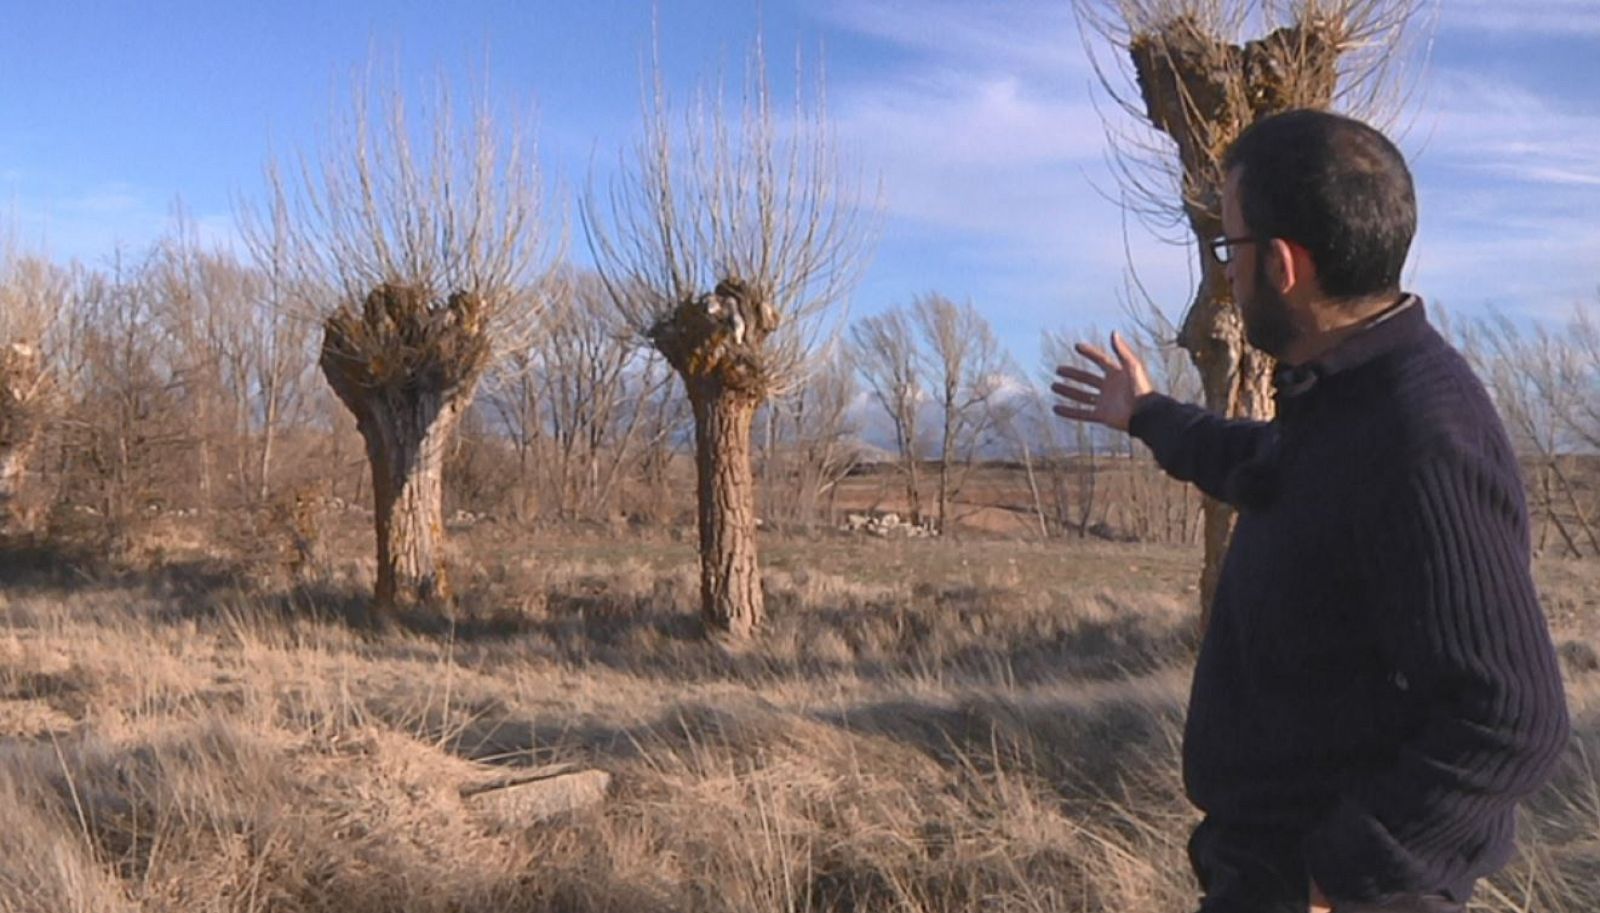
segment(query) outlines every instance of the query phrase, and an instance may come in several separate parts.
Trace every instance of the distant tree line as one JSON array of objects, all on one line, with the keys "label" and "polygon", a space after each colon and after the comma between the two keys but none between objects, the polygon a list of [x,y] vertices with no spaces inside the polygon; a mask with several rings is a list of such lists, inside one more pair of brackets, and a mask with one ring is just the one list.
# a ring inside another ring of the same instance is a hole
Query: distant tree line
[{"label": "distant tree line", "polygon": [[[305,493],[360,504],[372,495],[352,421],[316,373],[319,327],[280,305],[285,293],[270,273],[201,242],[180,213],[167,237],[138,253],[119,252],[95,268],[7,251],[0,272],[0,504],[9,527],[96,526],[110,534],[153,512],[261,511]],[[977,309],[932,292],[885,311],[856,318],[795,388],[769,400],[754,416],[752,454],[763,520],[813,527],[839,524],[838,485],[873,463],[897,479],[884,504],[934,528],[959,524],[963,492],[976,466],[1005,463],[1016,476],[1011,506],[1028,517],[1017,526],[1049,537],[1108,536],[1180,543],[1194,542],[1196,497],[1162,476],[1140,446],[1050,417],[1041,379],[1056,364],[1075,362],[1072,342],[1106,335],[1094,327],[1045,333],[1033,376],[1010,359]],[[444,485],[448,507],[523,522],[561,521],[658,526],[683,520],[693,505],[682,485],[692,443],[691,417],[667,365],[630,336],[603,302],[603,284],[593,272],[564,266],[544,283],[540,330],[489,370],[446,458]],[[1500,316],[1451,323],[1451,333],[1489,387],[1524,458],[1536,546],[1552,554],[1600,556],[1600,309],[1580,301],[1559,325],[1519,322]],[[1198,380],[1158,313],[1133,332],[1165,390],[1196,399]],[[951,354],[933,329],[954,323],[971,349]],[[884,430],[887,451],[863,442],[866,422]]]}]

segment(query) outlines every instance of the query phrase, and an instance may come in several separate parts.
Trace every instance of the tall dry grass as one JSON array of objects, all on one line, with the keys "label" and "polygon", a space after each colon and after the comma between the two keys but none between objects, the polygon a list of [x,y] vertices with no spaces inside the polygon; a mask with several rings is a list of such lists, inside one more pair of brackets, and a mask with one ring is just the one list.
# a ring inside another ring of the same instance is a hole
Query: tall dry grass
[{"label": "tall dry grass", "polygon": [[[1182,798],[1176,762],[1194,624],[1181,586],[1196,555],[1107,544],[1062,548],[1002,543],[771,542],[771,627],[758,643],[735,651],[697,638],[688,547],[573,540],[528,544],[486,532],[469,542],[467,598],[456,620],[376,631],[360,623],[366,568],[338,552],[310,578],[296,581],[169,547],[163,565],[132,572],[50,548],[4,553],[0,591],[0,911],[916,911],[1185,911],[1195,892],[1182,847],[1195,817]],[[1599,676],[1574,666],[1570,688],[1581,731],[1559,779],[1528,807],[1522,856],[1479,894],[1478,910],[1600,909]],[[601,806],[511,828],[461,793],[461,787],[560,762],[610,772],[612,792]],[[1583,603],[1582,574],[1563,567],[1554,599]]]}]

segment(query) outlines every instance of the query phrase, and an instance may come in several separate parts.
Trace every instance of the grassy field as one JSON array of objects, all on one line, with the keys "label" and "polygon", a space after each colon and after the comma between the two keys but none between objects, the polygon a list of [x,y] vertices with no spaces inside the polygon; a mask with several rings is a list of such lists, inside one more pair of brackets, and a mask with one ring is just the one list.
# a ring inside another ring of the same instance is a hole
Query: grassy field
[{"label": "grassy field", "polygon": [[[455,530],[462,608],[452,624],[416,622],[378,631],[360,621],[371,573],[365,530],[356,515],[330,525],[323,560],[298,582],[229,537],[197,526],[163,525],[115,566],[86,552],[16,544],[0,553],[0,736],[0,911],[94,911],[1188,911],[1195,893],[1182,848],[1194,815],[1182,800],[1176,757],[1194,641],[1195,551],[1093,542],[899,541],[831,535],[763,540],[771,622],[758,643],[734,650],[696,637],[694,559],[687,543],[594,533],[534,533],[486,523]],[[1600,568],[1550,561],[1538,569],[1565,658],[1578,732],[1560,778],[1528,808],[1522,856],[1478,896],[1480,910],[1600,910],[1600,701],[1591,645],[1600,643]],[[612,776],[605,801],[579,811],[508,823],[471,791],[486,784],[563,764]]]}]

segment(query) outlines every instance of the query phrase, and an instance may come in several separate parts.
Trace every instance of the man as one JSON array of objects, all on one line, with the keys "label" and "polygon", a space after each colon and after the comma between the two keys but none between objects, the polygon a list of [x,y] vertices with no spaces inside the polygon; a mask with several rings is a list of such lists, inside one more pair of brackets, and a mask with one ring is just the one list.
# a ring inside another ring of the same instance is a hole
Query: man
[{"label": "man", "polygon": [[1186,792],[1205,816],[1189,842],[1190,857],[1204,892],[1203,913],[1462,911],[1476,881],[1505,864],[1513,850],[1514,803],[1543,783],[1566,742],[1568,722],[1558,667],[1530,574],[1527,518],[1518,465],[1491,401],[1464,361],[1428,323],[1421,300],[1398,289],[1417,218],[1411,176],[1394,144],[1365,124],[1324,112],[1294,111],[1260,121],[1245,132],[1226,155],[1221,238],[1216,243],[1251,343],[1279,360],[1275,421],[1229,421],[1155,393],[1140,358],[1114,333],[1114,357],[1088,344],[1077,347],[1102,373],[1060,367],[1058,415],[1126,430],[1149,446],[1166,472],[1238,507],[1239,516],[1195,669],[1182,754]]}]

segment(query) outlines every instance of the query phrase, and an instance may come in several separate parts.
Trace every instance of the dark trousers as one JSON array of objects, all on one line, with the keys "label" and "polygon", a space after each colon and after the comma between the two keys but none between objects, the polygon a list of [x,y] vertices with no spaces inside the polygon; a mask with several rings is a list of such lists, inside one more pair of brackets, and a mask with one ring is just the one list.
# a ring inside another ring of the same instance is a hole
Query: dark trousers
[{"label": "dark trousers", "polygon": [[[1309,909],[1309,875],[1298,851],[1299,835],[1292,832],[1264,831],[1239,831],[1208,818],[1193,832],[1188,845],[1189,857],[1204,894],[1199,913],[1306,913]],[[1365,904],[1334,904],[1334,913],[1464,913],[1465,905],[1439,895],[1403,895]]]}]

